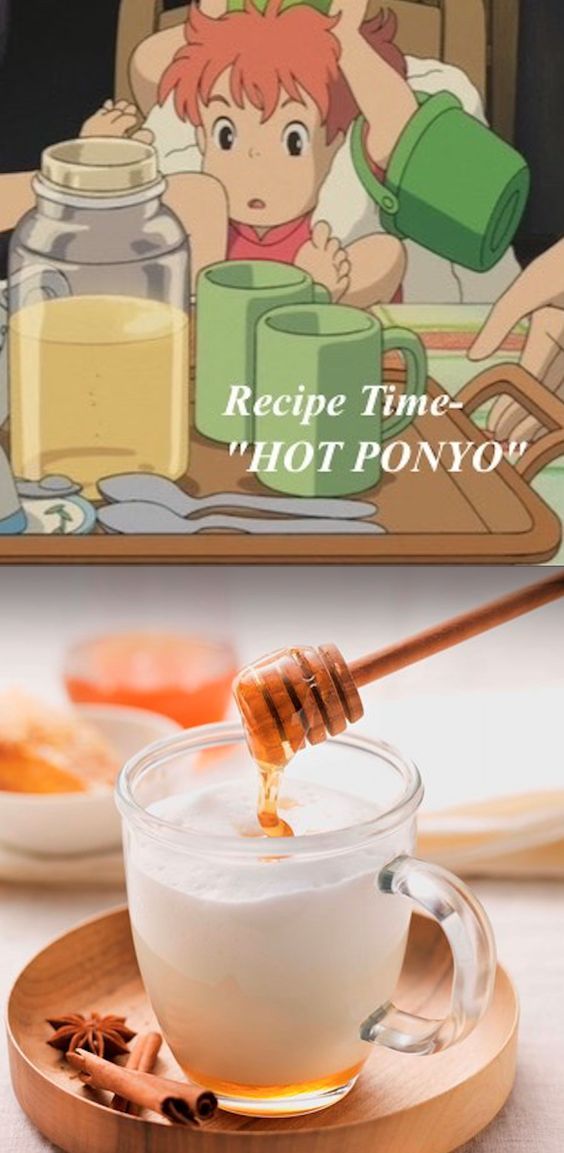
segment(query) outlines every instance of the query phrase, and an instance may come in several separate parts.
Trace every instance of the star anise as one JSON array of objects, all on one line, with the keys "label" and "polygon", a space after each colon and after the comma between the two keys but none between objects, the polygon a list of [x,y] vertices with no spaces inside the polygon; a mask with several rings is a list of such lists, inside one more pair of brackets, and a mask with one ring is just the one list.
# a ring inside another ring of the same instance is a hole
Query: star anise
[{"label": "star anise", "polygon": [[125,1018],[112,1015],[102,1016],[94,1012],[87,1017],[80,1014],[72,1014],[47,1021],[55,1031],[47,1043],[66,1054],[80,1048],[100,1057],[108,1059],[129,1052],[127,1043],[137,1035],[127,1027]]}]

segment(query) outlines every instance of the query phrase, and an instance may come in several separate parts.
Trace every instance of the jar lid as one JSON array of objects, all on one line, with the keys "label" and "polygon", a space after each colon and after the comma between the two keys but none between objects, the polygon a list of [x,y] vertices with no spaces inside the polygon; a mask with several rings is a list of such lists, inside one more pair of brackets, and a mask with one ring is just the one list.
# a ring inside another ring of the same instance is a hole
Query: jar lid
[{"label": "jar lid", "polygon": [[49,147],[43,151],[41,159],[41,174],[44,179],[61,188],[85,194],[102,196],[133,192],[155,184],[159,179],[157,153],[151,145],[127,138],[89,137],[61,142]]}]

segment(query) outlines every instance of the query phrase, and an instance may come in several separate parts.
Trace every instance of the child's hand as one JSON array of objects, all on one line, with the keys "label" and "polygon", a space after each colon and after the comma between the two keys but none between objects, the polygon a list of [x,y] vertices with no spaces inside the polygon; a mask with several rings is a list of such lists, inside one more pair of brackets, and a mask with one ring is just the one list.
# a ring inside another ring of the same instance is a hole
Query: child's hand
[{"label": "child's hand", "polygon": [[311,239],[302,246],[296,257],[296,264],[310,275],[315,282],[324,285],[331,295],[333,302],[338,302],[346,293],[350,284],[351,265],[347,252],[342,246],[337,237],[333,236],[330,225],[324,221],[320,221],[314,227]]},{"label": "child's hand", "polygon": [[83,125],[80,132],[80,137],[129,137],[144,143],[153,144],[154,134],[149,129],[141,129],[133,131],[139,122],[139,112],[135,105],[123,100],[116,103],[108,99],[101,108],[90,117]]}]

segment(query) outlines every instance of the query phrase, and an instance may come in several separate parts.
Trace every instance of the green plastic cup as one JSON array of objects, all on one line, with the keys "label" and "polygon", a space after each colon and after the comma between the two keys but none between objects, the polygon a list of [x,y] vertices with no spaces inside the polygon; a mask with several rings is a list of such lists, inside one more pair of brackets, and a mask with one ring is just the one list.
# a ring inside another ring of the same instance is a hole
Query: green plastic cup
[{"label": "green plastic cup", "polygon": [[382,225],[387,232],[401,239],[413,240],[437,254],[476,272],[486,272],[496,265],[510,246],[520,222],[528,199],[530,180],[528,165],[520,154],[481,123],[466,113],[457,97],[445,91],[427,98],[419,96],[420,108],[410,121],[399,140],[390,160],[384,183],[375,176],[366,157],[364,145],[365,122],[361,117],[354,125],[351,146],[355,169],[368,194],[380,207]]}]

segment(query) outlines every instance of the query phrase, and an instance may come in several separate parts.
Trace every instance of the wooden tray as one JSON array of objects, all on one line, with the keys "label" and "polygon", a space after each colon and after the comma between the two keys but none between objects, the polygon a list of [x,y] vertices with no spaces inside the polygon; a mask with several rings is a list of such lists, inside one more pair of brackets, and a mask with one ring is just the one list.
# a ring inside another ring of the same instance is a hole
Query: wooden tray
[{"label": "wooden tray", "polygon": [[[450,1051],[430,1057],[402,1055],[376,1048],[354,1089],[344,1101],[323,1113],[283,1120],[250,1119],[224,1113],[199,1130],[171,1126],[160,1119],[131,1117],[115,1113],[98,1102],[45,1042],[50,1033],[44,1018],[67,1012],[124,1012],[133,1028],[143,1031],[155,1026],[135,960],[127,911],[120,909],[83,924],[52,943],[23,970],[11,993],[8,1009],[8,1039],[12,1080],[20,1105],[47,1138],[70,1153],[300,1153],[370,1153],[448,1153],[482,1130],[502,1107],[511,1091],[515,1073],[518,1013],[516,994],[507,973],[498,966],[494,1000],[488,1013],[472,1035]],[[444,1013],[450,992],[451,962],[445,939],[433,921],[414,915],[399,997],[400,1003],[432,1017]],[[159,1070],[179,1077],[173,1058],[165,1049]]]},{"label": "wooden tray", "polygon": [[[440,419],[428,415],[417,419],[401,438],[412,444],[424,439],[434,446],[449,440],[484,442],[483,435],[469,417],[487,399],[504,392],[512,395],[540,420],[547,434],[529,450],[516,467],[504,460],[494,474],[478,474],[466,458],[459,474],[450,474],[443,466],[435,473],[428,469],[389,476],[376,488],[361,495],[377,505],[375,520],[387,530],[382,536],[259,536],[225,532],[184,537],[164,535],[126,536],[99,533],[89,536],[28,536],[0,537],[0,563],[127,563],[332,564],[419,563],[442,564],[494,563],[540,563],[552,559],[560,546],[562,527],[558,517],[530,486],[538,471],[564,452],[564,405],[517,365],[506,365],[484,372],[456,397],[465,410],[452,409]],[[195,496],[226,490],[241,493],[268,492],[256,478],[245,472],[248,461],[230,457],[226,448],[192,433],[190,471],[182,487]],[[401,384],[404,375],[395,368],[386,368],[386,380]],[[444,390],[431,380],[427,388],[431,397],[442,394]]]}]

